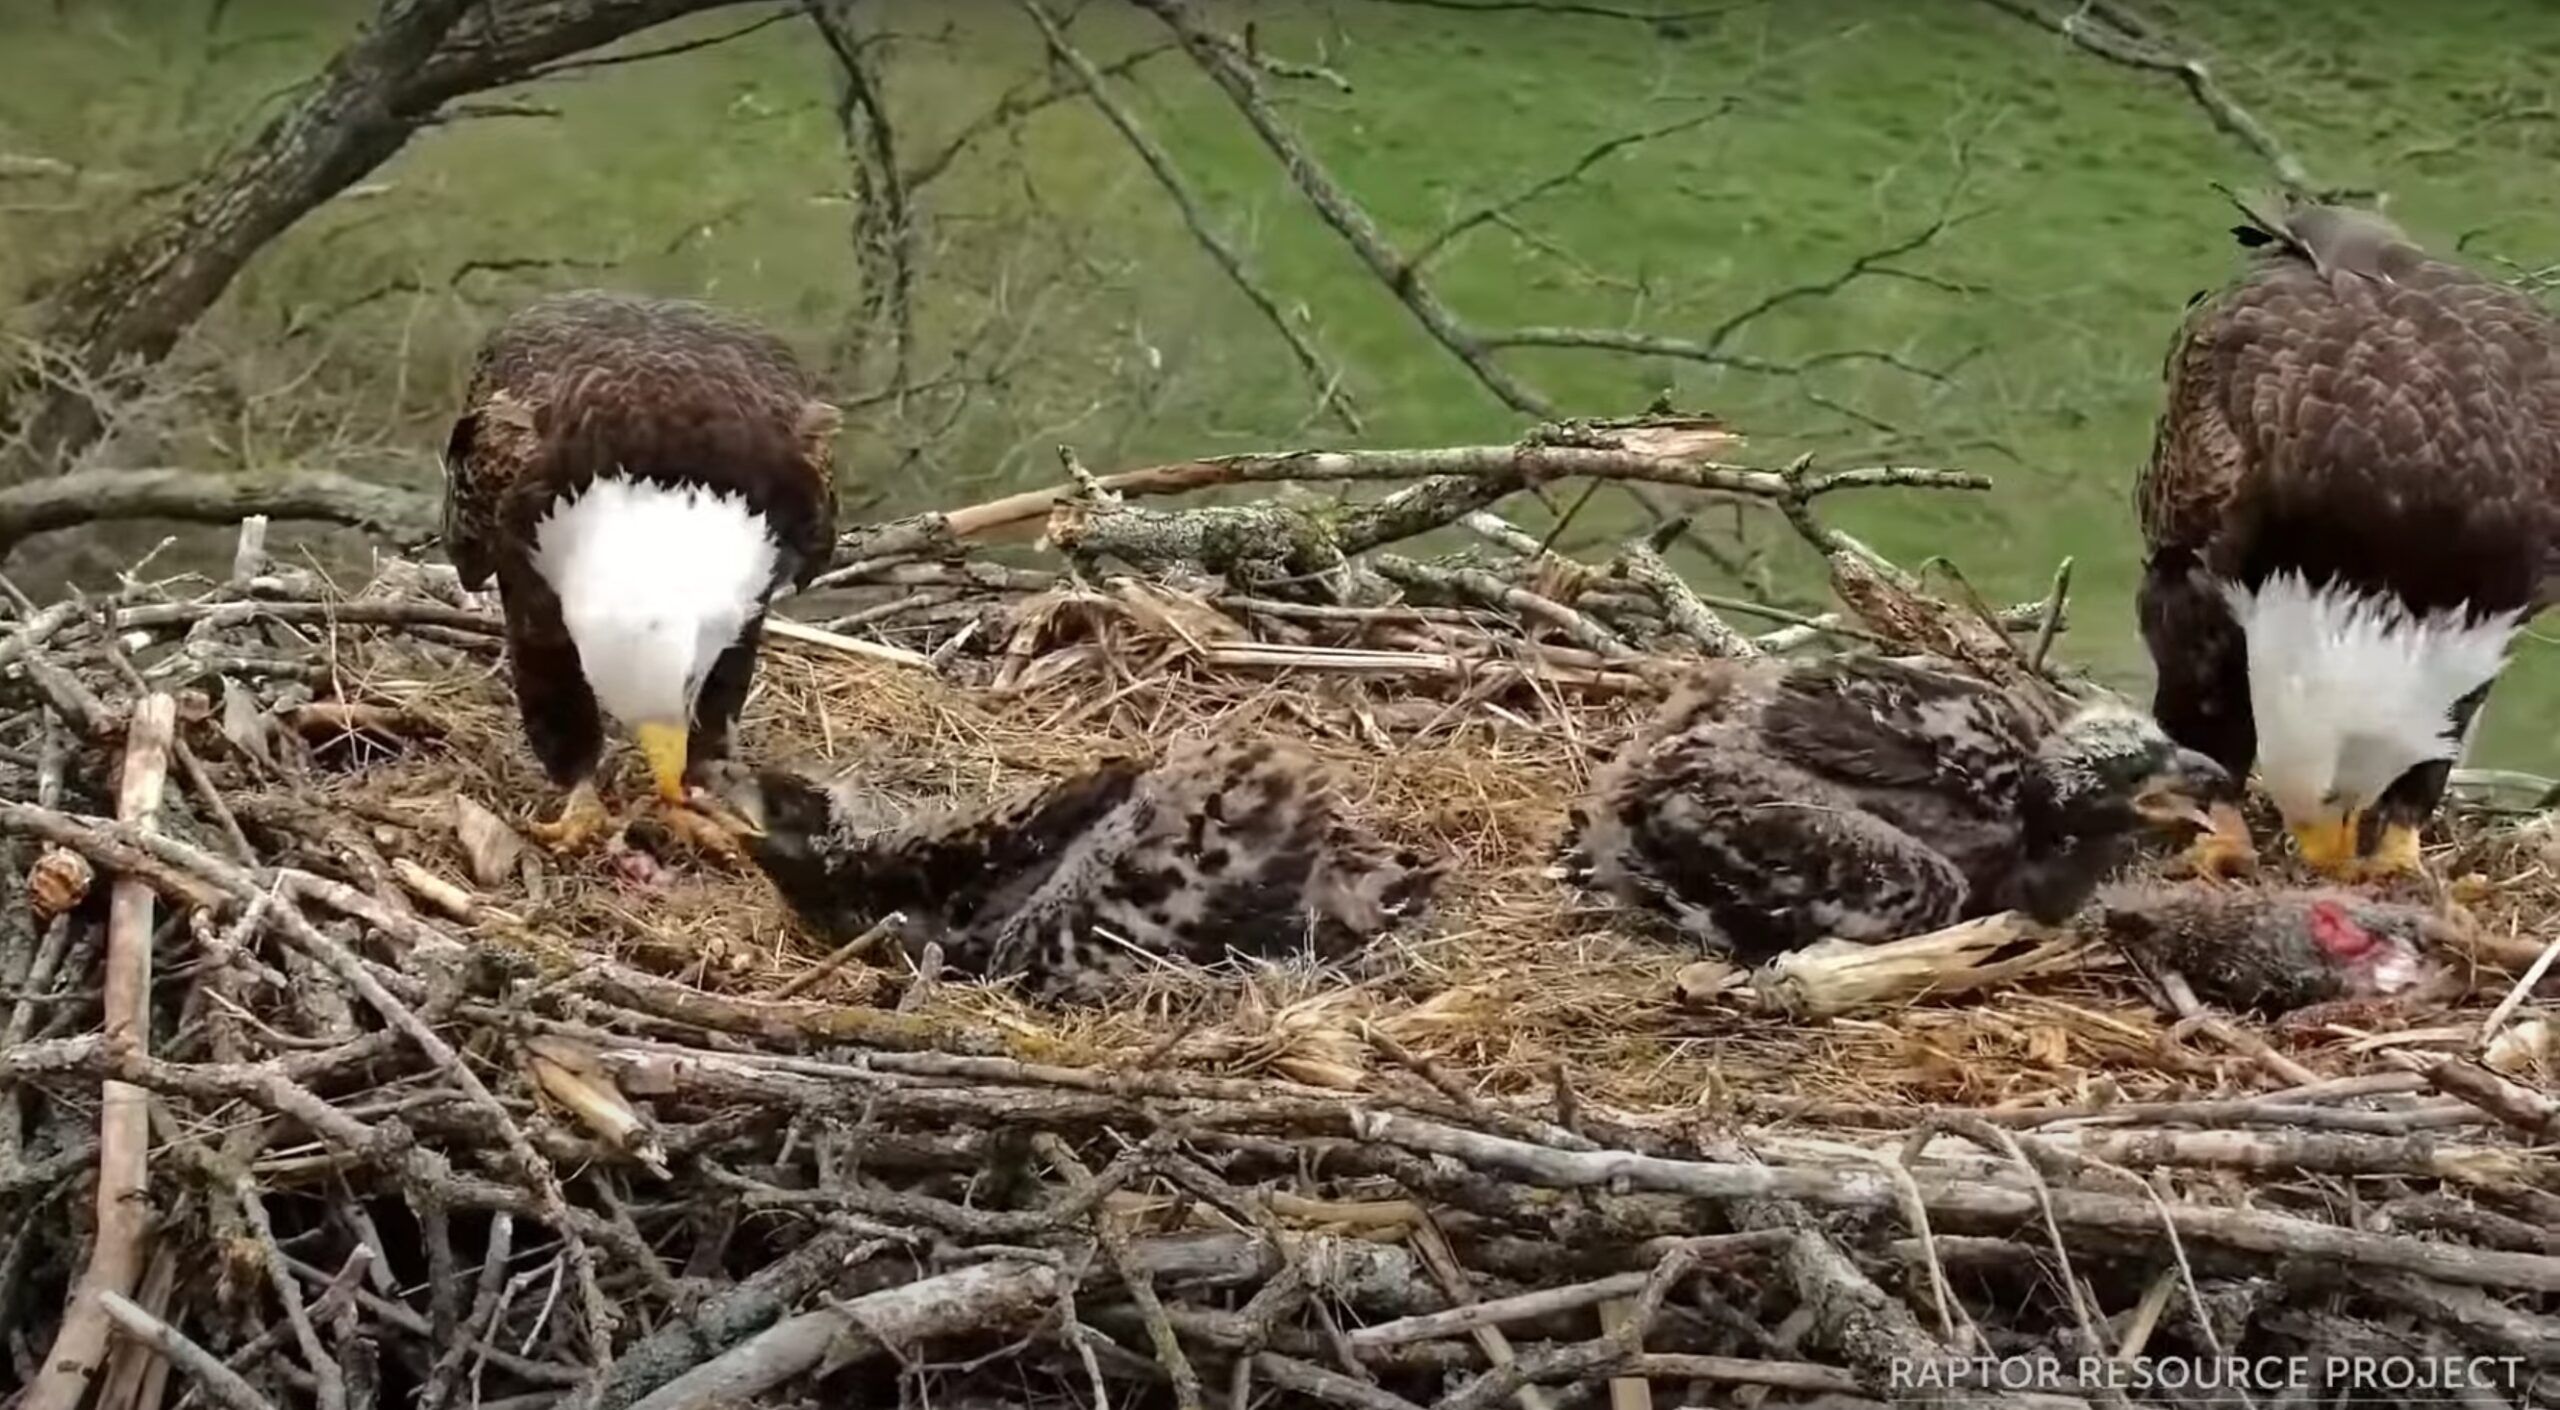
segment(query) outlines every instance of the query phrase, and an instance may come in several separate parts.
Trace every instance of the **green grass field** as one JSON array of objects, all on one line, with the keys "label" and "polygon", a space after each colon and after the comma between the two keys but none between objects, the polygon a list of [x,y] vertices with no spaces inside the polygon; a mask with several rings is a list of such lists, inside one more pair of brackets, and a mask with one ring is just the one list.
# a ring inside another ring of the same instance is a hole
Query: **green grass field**
[{"label": "green grass field", "polygon": [[[1752,433],[1755,456],[1964,464],[1998,479],[1993,496],[1880,495],[1835,509],[1837,521],[1908,564],[1944,552],[1991,597],[2032,597],[2064,554],[2078,561],[2073,655],[2138,688],[2147,672],[2132,630],[2129,477],[2146,452],[2163,348],[2186,299],[2235,267],[2229,212],[2209,183],[2256,184],[2267,171],[2166,77],[2110,66],[1977,0],[1814,0],[1735,7],[1672,32],[1606,19],[1339,0],[1253,7],[1268,52],[1324,60],[1353,86],[1279,82],[1289,115],[1395,239],[1411,248],[1459,210],[1563,168],[1598,141],[1731,103],[1718,120],[1629,153],[1453,248],[1434,269],[1441,295],[1480,326],[1562,324],[1697,336],[1774,290],[1825,278],[1953,206],[1968,219],[1897,267],[1925,278],[1872,278],[1753,323],[1732,350],[1781,363],[1854,348],[1957,371],[1938,382],[1869,361],[1831,362],[1800,378],[1601,354],[1538,352],[1505,362],[1574,414],[1630,412],[1664,386]],[[311,217],[258,261],[178,360],[195,393],[139,437],[143,454],[247,465],[330,457],[424,482],[476,331],[535,288],[591,280],[713,297],[764,316],[824,357],[856,305],[846,180],[825,55],[796,20],[683,58],[591,71],[508,95],[559,114],[463,121],[424,136],[361,191]],[[856,415],[855,466],[885,512],[1050,475],[1062,439],[1097,466],[1347,436],[1320,422],[1288,352],[1194,245],[1129,151],[1089,108],[1066,104],[981,145],[921,197],[930,224],[921,365],[927,377],[954,348],[1001,349],[1008,371],[957,407]],[[2537,266],[2560,256],[2549,174],[2560,151],[2560,10],[2534,0],[2334,0],[2330,3],[2147,6],[2213,60],[2220,79],[2328,182],[2388,190],[2394,213],[2430,242]],[[369,7],[318,0],[83,0],[0,11],[0,152],[76,163],[80,174],[0,180],[0,289],[20,296],[68,265],[117,212],[257,124]],[[1464,375],[1317,219],[1223,99],[1177,55],[1154,59],[1120,90],[1189,172],[1259,271],[1348,377],[1376,445],[1510,439],[1524,422]],[[922,153],[1039,66],[1038,39],[1012,5],[951,0],[885,5],[902,35],[886,66],[902,141]],[[2560,769],[2545,718],[2560,695],[2560,663],[2536,641],[2490,714],[2481,762]],[[1143,15],[1094,3],[1075,34],[1098,59],[1162,38]],[[646,41],[720,32],[758,13],[741,7]]]}]

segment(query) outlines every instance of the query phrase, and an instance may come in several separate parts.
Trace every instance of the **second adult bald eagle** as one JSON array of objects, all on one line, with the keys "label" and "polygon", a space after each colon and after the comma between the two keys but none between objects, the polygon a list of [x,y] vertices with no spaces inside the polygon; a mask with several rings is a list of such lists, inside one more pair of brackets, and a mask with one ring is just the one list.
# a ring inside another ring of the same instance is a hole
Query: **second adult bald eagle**
[{"label": "second adult bald eagle", "polygon": [[2219,294],[2197,298],[2166,360],[2166,403],[2136,495],[2148,556],[2137,612],[2158,675],[2154,712],[2172,736],[2243,777],[2254,763],[2307,863],[2346,879],[2415,869],[2419,828],[2433,813],[2519,627],[2551,599],[2555,499],[2560,490],[2560,370],[2551,315],[2522,291],[2427,254],[2376,214],[2300,204],[2278,212],[2254,211],[2235,235],[2258,251],[2253,267]]},{"label": "second adult bald eagle", "polygon": [[446,449],[445,545],[465,587],[476,591],[495,575],[504,611],[512,676],[528,741],[552,780],[571,794],[559,821],[535,829],[553,847],[576,847],[608,822],[594,785],[608,715],[635,735],[672,822],[704,841],[700,817],[682,812],[688,762],[721,756],[752,679],[764,612],[777,590],[805,586],[827,560],[834,532],[833,438],[840,421],[780,339],[700,304],[582,290],[542,299],[515,314],[485,341]]}]

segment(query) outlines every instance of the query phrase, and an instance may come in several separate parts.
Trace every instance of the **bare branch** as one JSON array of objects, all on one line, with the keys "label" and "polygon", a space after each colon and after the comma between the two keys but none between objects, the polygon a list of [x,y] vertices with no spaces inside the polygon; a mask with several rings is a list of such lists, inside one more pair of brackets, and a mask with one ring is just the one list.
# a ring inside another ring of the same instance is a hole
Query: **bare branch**
[{"label": "bare branch", "polygon": [[[1720,351],[1751,324],[1790,303],[1833,296],[1861,279],[1871,277],[1901,278],[1954,292],[1975,292],[1970,288],[1895,268],[1888,262],[1928,246],[1972,215],[1954,215],[1943,208],[1938,216],[1916,231],[1878,248],[1858,254],[1839,271],[1826,278],[1774,291],[1731,315],[1709,332],[1704,340],[1707,347]],[[1886,358],[1895,365],[1929,376],[1926,371]],[[1831,360],[1843,360],[1851,354],[1832,355]]]},{"label": "bare branch", "polygon": [[1131,0],[1164,23],[1204,72],[1225,92],[1263,142],[1278,156],[1292,180],[1326,221],[1436,339],[1474,373],[1478,380],[1512,409],[1547,420],[1557,415],[1552,401],[1499,365],[1478,335],[1437,296],[1413,262],[1402,255],[1362,205],[1325,168],[1295,130],[1275,111],[1261,83],[1259,70],[1231,39],[1201,22],[1187,0]]},{"label": "bare branch", "polygon": [[420,540],[435,529],[438,508],[427,496],[393,486],[326,471],[232,474],[171,469],[92,470],[0,488],[0,558],[30,536],[97,522],[122,519],[161,519],[230,525],[249,515],[336,523],[369,530],[406,542]]},{"label": "bare branch", "polygon": [[1538,180],[1513,195],[1465,214],[1428,240],[1410,257],[1409,264],[1419,270],[1455,239],[1482,224],[1503,222],[1518,209],[1560,188],[1572,184],[1601,161],[1621,151],[1696,128],[1727,114],[1732,106],[1730,100],[1709,111],[1667,124],[1609,138],[1588,149],[1564,170]]},{"label": "bare branch", "polygon": [[1073,74],[1086,96],[1122,136],[1171,198],[1194,237],[1285,342],[1316,390],[1322,406],[1356,435],[1362,431],[1361,420],[1342,387],[1343,375],[1286,313],[1246,263],[1242,254],[1217,230],[1204,203],[1167,153],[1130,110],[1110,93],[1100,72],[1071,42],[1038,0],[1017,0],[1040,30],[1053,56]]},{"label": "bare branch", "polygon": [[[399,150],[425,114],[403,110],[399,91],[472,5],[472,0],[389,0],[361,33],[326,65],[309,95],[272,123],[247,150],[208,169],[165,216],[98,257],[52,301],[38,341],[68,351],[87,375],[104,378],[130,362],[157,363],[260,247],[306,213]],[[80,390],[57,383],[27,383],[23,372],[9,408],[18,444],[14,466],[0,466],[0,480],[32,469],[48,469],[99,432],[98,408]]]},{"label": "bare branch", "polygon": [[1688,361],[1771,375],[1791,376],[1824,366],[1855,362],[1875,363],[1931,381],[1943,381],[1946,374],[1888,351],[1869,349],[1845,349],[1815,354],[1799,361],[1789,362],[1730,352],[1707,340],[1614,329],[1532,326],[1482,334],[1482,345],[1489,348],[1534,347],[1610,351]]},{"label": "bare branch", "polygon": [[547,80],[571,73],[654,61],[702,51],[742,39],[792,18],[795,11],[786,5],[773,13],[717,34],[686,41],[627,52],[568,60],[537,67],[524,75],[527,81]]},{"label": "bare branch", "polygon": [[916,220],[899,163],[895,130],[890,119],[882,80],[853,24],[853,0],[805,0],[808,15],[834,60],[838,86],[836,116],[854,179],[854,239],[861,280],[859,325],[847,342],[857,365],[874,329],[886,322],[892,340],[892,362],[888,385],[892,395],[902,392],[913,379],[918,248]]},{"label": "bare branch", "polygon": [[94,258],[47,303],[36,340],[77,375],[47,376],[34,360],[14,373],[4,408],[12,445],[0,467],[0,481],[63,468],[104,426],[96,394],[161,361],[266,243],[393,156],[450,101],[529,78],[546,65],[670,20],[742,0],[526,0],[504,5],[471,0],[385,0],[363,29],[325,65],[307,92],[244,148],[205,167],[162,214]]},{"label": "bare branch", "polygon": [[[1703,341],[1624,330],[1541,327],[1489,332],[1470,324],[1441,299],[1423,271],[1422,260],[1447,244],[1447,234],[1427,243],[1421,256],[1407,257],[1274,107],[1255,64],[1236,42],[1204,22],[1189,0],[1131,0],[1164,23],[1200,68],[1229,98],[1319,214],[1436,341],[1461,362],[1490,393],[1515,410],[1549,420],[1557,414],[1548,395],[1503,365],[1496,354],[1504,348],[1535,347],[1594,350],[1676,358],[1759,374],[1794,377],[1836,362],[1869,362],[1939,381],[1945,374],[1882,350],[1842,350],[1788,363],[1743,355]],[[1836,280],[1841,286],[1862,277],[1892,274],[1919,279],[1882,262],[1936,237],[1949,223],[1944,216],[1923,232],[1853,264]],[[1729,323],[1735,331],[1775,306],[1822,292],[1820,286],[1778,292]],[[1631,489],[1632,496],[1660,522],[1673,518],[1651,495]],[[1603,146],[1557,180],[1559,184],[1616,148]],[[1463,224],[1507,220],[1507,208],[1500,204]]]},{"label": "bare branch", "polygon": [[[1080,95],[1085,85],[1071,74],[1039,85],[1027,82],[1010,89],[984,112],[961,126],[933,154],[913,164],[902,177],[905,185],[911,192],[929,184],[946,172],[969,147],[988,134],[1005,128],[1041,110]],[[1173,51],[1177,46],[1168,42],[1145,47],[1098,67],[1105,78],[1124,78],[1152,59]]]},{"label": "bare branch", "polygon": [[2337,197],[2358,193],[2325,186],[2314,179],[2305,165],[2252,113],[2222,88],[2204,61],[2122,5],[2099,0],[2074,5],[2066,12],[2047,11],[2035,0],[1983,0],[1999,10],[2060,35],[2087,52],[2124,67],[2175,76],[2218,128],[2240,141],[2271,168],[2279,181],[2293,193]]}]

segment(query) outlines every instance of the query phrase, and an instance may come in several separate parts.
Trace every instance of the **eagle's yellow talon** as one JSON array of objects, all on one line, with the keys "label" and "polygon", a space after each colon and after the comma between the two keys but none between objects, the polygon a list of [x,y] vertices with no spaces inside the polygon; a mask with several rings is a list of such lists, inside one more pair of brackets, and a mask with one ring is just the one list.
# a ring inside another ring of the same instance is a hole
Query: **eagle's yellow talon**
[{"label": "eagle's yellow talon", "polygon": [[566,854],[584,849],[609,827],[610,819],[591,781],[580,783],[573,789],[558,819],[548,823],[536,822],[528,825],[527,832],[539,843],[555,853]]},{"label": "eagle's yellow talon", "polygon": [[743,849],[734,831],[718,819],[688,803],[661,801],[656,806],[656,816],[672,836],[694,849],[729,863],[738,863],[744,858]]}]

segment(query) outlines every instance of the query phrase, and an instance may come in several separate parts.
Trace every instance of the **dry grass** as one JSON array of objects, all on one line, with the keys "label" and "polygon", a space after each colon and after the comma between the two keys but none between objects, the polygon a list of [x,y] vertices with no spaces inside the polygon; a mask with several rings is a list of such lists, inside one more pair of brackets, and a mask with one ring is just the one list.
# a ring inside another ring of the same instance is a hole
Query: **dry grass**
[{"label": "dry grass", "polygon": [[[1290,732],[1334,764],[1358,812],[1395,839],[1452,858],[1452,874],[1433,922],[1390,941],[1354,975],[1273,966],[1242,977],[1170,970],[1133,999],[1106,1009],[1038,1010],[989,985],[943,981],[929,987],[918,1011],[994,1026],[1050,1062],[1155,1064],[1356,1089],[1395,1058],[1363,1035],[1373,1029],[1475,1094],[1533,1098],[1552,1093],[1561,1062],[1578,1094],[1637,1115],[1937,1103],[1973,1108],[2159,1098],[2220,1087],[2252,1058],[2173,1027],[2112,961],[2053,982],[1811,1025],[1734,1004],[1693,1011],[1674,1001],[1673,978],[1696,955],[1630,934],[1548,870],[1569,804],[1645,702],[1514,687],[1500,695],[1298,673],[1252,678],[1208,671],[1123,626],[1024,671],[1025,686],[1004,692],[802,644],[772,643],[740,731],[741,751],[760,760],[858,776],[904,804],[978,800],[1113,756],[1209,733]],[[767,994],[806,972],[830,947],[801,932],[760,878],[690,863],[641,879],[600,855],[552,872],[541,891],[489,898],[542,931],[711,989]],[[336,776],[330,788],[355,811],[432,821],[458,791],[519,822],[557,805],[523,744],[509,691],[491,663],[383,637],[343,660],[355,693],[401,705],[442,724],[442,736]],[[2448,1032],[2473,1031],[2560,913],[2560,884],[2532,842],[2477,830],[2446,862],[2489,877],[2466,884],[2493,967],[2477,969],[2465,1013],[2423,1020]],[[2270,1037],[2291,1060],[2327,1075],[2379,1064],[2372,1034],[2322,1030]],[[853,963],[819,980],[803,997],[852,1004],[880,1002],[904,979]],[[637,761],[619,747],[608,759],[609,798],[640,795]],[[463,883],[461,856],[445,833],[445,875]]]}]

